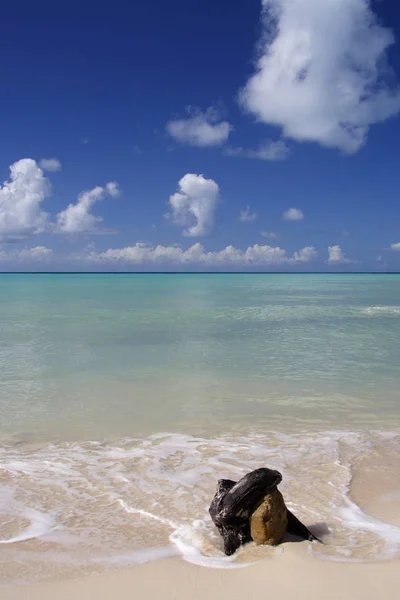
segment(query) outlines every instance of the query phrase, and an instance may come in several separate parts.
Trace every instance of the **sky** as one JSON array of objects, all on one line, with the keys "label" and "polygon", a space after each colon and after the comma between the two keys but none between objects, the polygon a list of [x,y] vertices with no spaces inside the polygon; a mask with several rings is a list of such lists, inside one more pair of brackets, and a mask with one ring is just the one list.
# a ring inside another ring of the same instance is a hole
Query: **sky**
[{"label": "sky", "polygon": [[400,134],[400,5],[392,0],[191,0],[115,1],[104,8],[90,1],[59,6],[52,2],[21,3],[2,9],[0,121],[0,271],[379,271],[400,272],[399,138]]}]

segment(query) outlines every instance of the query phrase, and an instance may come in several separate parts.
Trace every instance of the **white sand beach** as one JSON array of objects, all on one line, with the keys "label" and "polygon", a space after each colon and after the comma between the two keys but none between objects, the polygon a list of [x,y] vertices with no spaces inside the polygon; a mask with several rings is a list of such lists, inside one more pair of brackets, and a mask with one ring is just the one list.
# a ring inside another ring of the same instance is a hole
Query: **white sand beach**
[{"label": "white sand beach", "polygon": [[371,564],[349,564],[315,559],[308,555],[306,545],[300,544],[286,545],[283,554],[242,569],[211,569],[188,564],[177,558],[168,559],[98,576],[92,576],[76,580],[4,589],[0,592],[2,600],[83,600],[91,598],[98,600],[131,600],[135,599],[157,600],[161,598],[165,600],[224,600],[245,598],[249,599],[278,597],[284,600],[373,600],[381,596],[388,600],[399,599],[400,569],[400,560],[391,562]]},{"label": "white sand beach", "polygon": [[[322,559],[311,555],[309,542],[288,542],[281,545],[280,550],[270,557],[243,568],[211,568],[194,565],[184,561],[179,557],[168,558],[124,569],[119,569],[76,579],[9,587],[1,589],[1,600],[84,600],[91,598],[98,600],[128,600],[144,598],[148,600],[188,600],[223,600],[249,598],[278,597],[285,600],[372,600],[384,596],[386,600],[395,600],[399,599],[400,571],[400,559],[368,562]],[[398,462],[386,455],[384,464],[379,460],[365,464],[355,473],[350,497],[367,512],[372,519],[378,518],[389,525],[400,525],[400,519],[397,508],[400,491],[400,468]]]}]

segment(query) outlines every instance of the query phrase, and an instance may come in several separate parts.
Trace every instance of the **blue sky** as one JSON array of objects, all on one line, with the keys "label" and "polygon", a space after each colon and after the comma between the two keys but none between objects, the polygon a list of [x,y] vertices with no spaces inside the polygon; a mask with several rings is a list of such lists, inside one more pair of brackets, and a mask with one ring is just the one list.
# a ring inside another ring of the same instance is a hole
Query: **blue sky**
[{"label": "blue sky", "polygon": [[400,214],[397,147],[400,136],[400,11],[395,2],[356,0],[267,0],[182,2],[117,2],[103,9],[90,1],[60,9],[53,4],[20,2],[17,9],[4,9],[0,70],[1,79],[0,212],[0,270],[119,270],[400,271]]}]

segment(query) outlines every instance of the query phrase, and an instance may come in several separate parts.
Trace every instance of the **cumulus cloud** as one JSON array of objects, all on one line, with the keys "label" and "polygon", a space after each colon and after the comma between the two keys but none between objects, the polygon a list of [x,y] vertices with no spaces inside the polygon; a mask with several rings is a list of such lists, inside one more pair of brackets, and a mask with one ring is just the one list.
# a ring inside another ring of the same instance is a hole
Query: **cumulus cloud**
[{"label": "cumulus cloud", "polygon": [[48,262],[52,258],[53,254],[52,250],[44,246],[37,246],[29,249],[12,250],[8,252],[0,251],[0,261],[5,262]]},{"label": "cumulus cloud", "polygon": [[293,256],[294,260],[299,262],[308,263],[314,261],[318,256],[318,254],[316,248],[310,246],[302,249],[297,252],[295,252]]},{"label": "cumulus cloud", "polygon": [[255,72],[240,93],[240,102],[245,109],[256,116],[260,122],[280,127],[285,137],[300,141],[316,142],[326,147],[338,148],[348,153],[355,152],[365,143],[370,125],[384,121],[400,111],[400,90],[391,82],[391,74],[385,63],[388,49],[394,42],[394,33],[379,24],[372,10],[370,0],[266,0],[262,0],[263,8],[262,19],[264,30]]},{"label": "cumulus cloud", "polygon": [[271,232],[263,231],[262,233],[261,231],[261,236],[265,238],[273,239],[277,239],[279,237],[277,233],[273,232]]},{"label": "cumulus cloud", "polygon": [[391,244],[390,248],[393,250],[398,251],[400,251],[400,241],[399,243],[395,243]]},{"label": "cumulus cloud", "polygon": [[339,245],[335,245],[328,248],[329,257],[327,262],[330,264],[345,264],[356,263],[356,260],[346,258],[344,253],[342,249]]},{"label": "cumulus cloud", "polygon": [[290,208],[283,213],[283,219],[289,221],[294,221],[303,220],[304,216],[303,212],[299,209],[294,208]]},{"label": "cumulus cloud", "polygon": [[245,209],[241,210],[239,216],[239,220],[243,222],[251,222],[256,220],[258,216],[257,213],[251,211],[251,209],[249,205]]},{"label": "cumulus cloud", "polygon": [[266,245],[262,246],[257,244],[249,247],[245,250],[238,249],[231,245],[220,251],[206,252],[203,246],[197,243],[185,250],[176,246],[155,246],[139,243],[133,246],[117,249],[109,249],[103,252],[93,251],[74,257],[78,260],[99,263],[126,263],[138,265],[144,264],[177,265],[193,265],[203,267],[236,266],[236,267],[257,266],[292,265],[309,262],[317,258],[317,252],[315,248],[309,247],[301,249],[292,256],[288,255],[285,249]]},{"label": "cumulus cloud", "polygon": [[98,186],[88,191],[82,192],[79,197],[77,203],[73,204],[69,204],[67,208],[58,214],[57,221],[56,230],[61,233],[76,234],[95,231],[99,223],[103,221],[102,217],[93,215],[91,211],[93,207],[96,203],[104,198],[106,194],[116,197],[120,194],[117,182],[108,182],[105,187]]},{"label": "cumulus cloud", "polygon": [[226,142],[233,128],[231,124],[226,121],[221,120],[219,111],[214,108],[210,108],[203,112],[197,110],[193,111],[191,107],[188,108],[189,116],[184,119],[172,120],[167,123],[166,129],[170,136],[180,143],[198,147],[205,147],[220,146]]},{"label": "cumulus cloud", "polygon": [[216,214],[217,208],[220,198],[219,186],[213,179],[206,179],[203,175],[187,174],[178,182],[178,192],[170,196],[169,203],[170,211],[166,216],[172,220],[176,225],[187,227],[184,231],[184,236],[195,237],[208,236],[214,234],[216,223]]},{"label": "cumulus cloud", "polygon": [[39,165],[42,170],[52,172],[57,172],[61,170],[62,166],[61,167],[61,162],[56,158],[52,158],[48,159],[42,159],[39,161]]},{"label": "cumulus cloud", "polygon": [[225,155],[232,156],[269,161],[277,161],[286,159],[289,156],[290,152],[289,148],[283,140],[273,141],[268,140],[256,148],[232,147],[227,147],[224,152]]},{"label": "cumulus cloud", "polygon": [[41,210],[41,205],[44,199],[50,195],[50,184],[43,174],[42,170],[34,159],[21,159],[10,166],[10,178],[0,188],[0,241],[5,242],[19,240],[44,231],[48,225],[48,214]]},{"label": "cumulus cloud", "polygon": [[[43,173],[43,169],[50,171],[60,170],[61,166],[57,159],[44,159],[40,162],[41,168],[34,159],[25,158],[18,161],[10,166],[10,177],[0,188],[0,242],[14,242],[46,232],[81,233],[87,231],[104,232],[96,227],[103,219],[94,215],[90,212],[94,204],[106,195],[116,198],[120,196],[120,191],[117,183],[113,181],[106,184],[104,188],[99,186],[80,195],[76,204],[71,204],[64,210],[57,215],[55,224],[48,213],[42,210],[42,203],[51,193],[50,183]],[[39,252],[44,247],[37,246]]]},{"label": "cumulus cloud", "polygon": [[80,194],[77,204],[71,204],[57,216],[57,227],[60,232],[73,234],[85,232],[93,230],[102,220],[102,218],[94,215],[90,212],[94,204],[104,197],[104,187],[98,186],[91,190]]}]

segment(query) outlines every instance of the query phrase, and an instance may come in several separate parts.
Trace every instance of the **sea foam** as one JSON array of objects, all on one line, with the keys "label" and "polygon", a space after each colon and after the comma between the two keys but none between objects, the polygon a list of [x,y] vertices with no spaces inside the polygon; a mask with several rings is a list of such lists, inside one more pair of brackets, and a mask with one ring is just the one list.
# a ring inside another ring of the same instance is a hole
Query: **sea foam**
[{"label": "sea foam", "polygon": [[352,561],[389,559],[400,554],[400,529],[365,514],[349,497],[353,464],[388,447],[398,448],[399,432],[378,432],[321,431],[292,434],[280,432],[270,433],[250,432],[245,435],[205,438],[168,433],[110,443],[94,442],[52,445],[31,449],[20,446],[3,447],[0,451],[0,481],[2,485],[4,522],[0,522],[0,538],[2,545],[13,549],[6,560],[18,560],[18,552],[24,552],[25,569],[29,572],[30,556],[32,560],[32,578],[37,577],[34,565],[43,560],[42,572],[51,573],[53,569],[70,569],[73,563],[89,569],[98,565],[132,564],[178,554],[190,562],[216,568],[234,568],[273,555],[271,549],[246,547],[231,558],[224,557],[221,539],[207,512],[218,479],[224,477],[238,479],[250,470],[263,466],[279,469],[283,475],[282,491],[289,508],[310,527],[323,523],[325,545],[311,544],[310,551],[321,558]]}]

